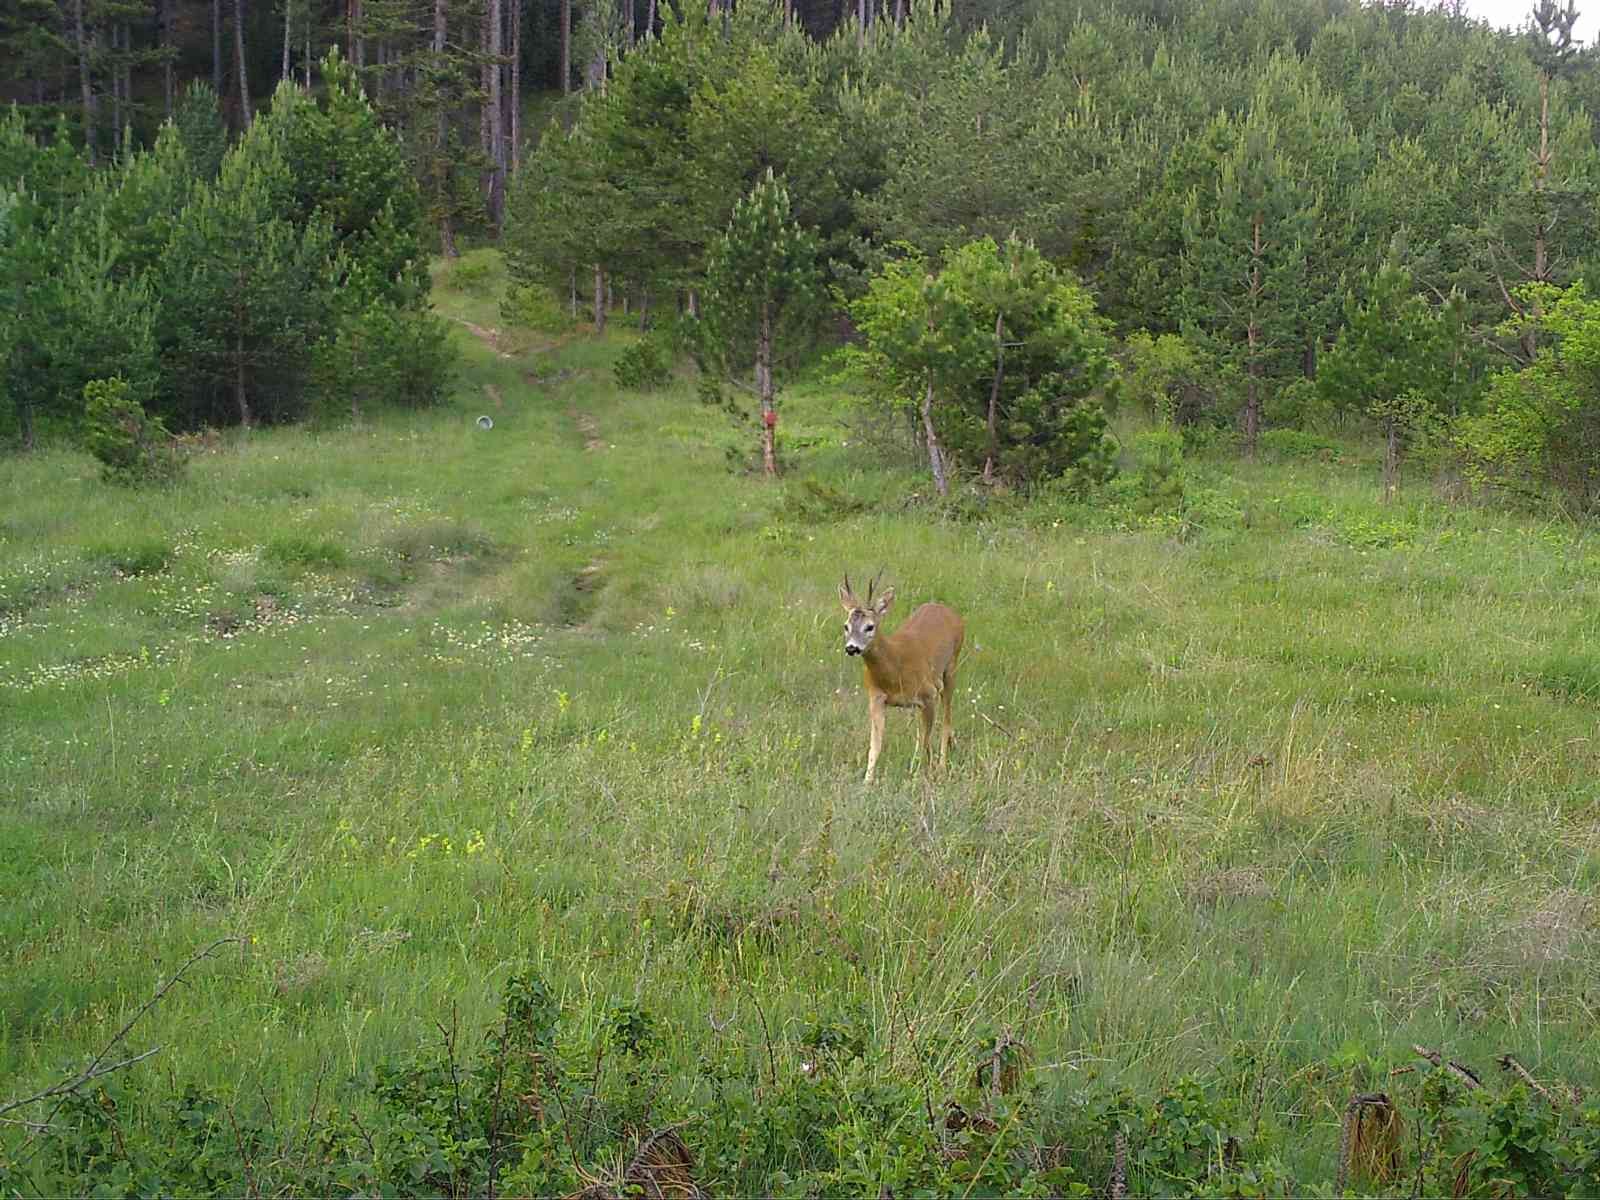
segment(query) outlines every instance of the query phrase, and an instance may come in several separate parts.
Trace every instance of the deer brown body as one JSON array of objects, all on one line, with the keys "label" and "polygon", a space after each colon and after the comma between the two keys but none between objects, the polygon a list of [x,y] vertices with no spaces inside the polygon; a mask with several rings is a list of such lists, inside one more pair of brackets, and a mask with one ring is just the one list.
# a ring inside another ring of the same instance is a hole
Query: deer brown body
[{"label": "deer brown body", "polygon": [[878,634],[878,622],[892,605],[895,591],[891,588],[875,599],[876,579],[870,585],[865,603],[857,599],[846,575],[839,594],[846,613],[845,652],[863,659],[865,689],[868,697],[870,741],[866,783],[872,783],[883,742],[887,707],[918,708],[920,717],[921,744],[925,768],[932,769],[932,734],[935,705],[942,707],[939,765],[944,768],[953,734],[951,708],[956,670],[964,638],[964,622],[954,610],[940,603],[920,605],[894,634]]}]

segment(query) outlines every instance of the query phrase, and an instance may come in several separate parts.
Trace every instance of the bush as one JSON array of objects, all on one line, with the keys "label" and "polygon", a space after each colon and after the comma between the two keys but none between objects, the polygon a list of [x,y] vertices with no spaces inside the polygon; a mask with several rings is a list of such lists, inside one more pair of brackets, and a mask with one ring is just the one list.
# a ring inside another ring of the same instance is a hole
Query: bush
[{"label": "bush", "polygon": [[502,299],[500,307],[501,319],[508,323],[539,332],[551,334],[562,334],[572,329],[573,321],[568,309],[550,289],[540,284],[510,286]]},{"label": "bush", "polygon": [[1276,428],[1261,433],[1261,447],[1267,453],[1283,460],[1334,460],[1340,455],[1340,446],[1331,439],[1315,434],[1296,429]]},{"label": "bush", "polygon": [[128,383],[120,377],[91,381],[84,386],[85,410],[85,440],[87,448],[102,464],[102,475],[108,482],[129,486],[172,483],[180,478],[187,461],[160,420],[147,414],[142,406],[127,395]]},{"label": "bush", "polygon": [[363,310],[342,320],[335,336],[320,343],[315,353],[315,373],[321,410],[326,413],[347,408],[356,419],[367,409],[381,403],[416,408],[440,403],[451,380],[458,356],[442,320],[428,312],[406,310],[376,301]]},{"label": "bush", "polygon": [[619,387],[630,390],[647,391],[663,387],[670,381],[673,362],[673,355],[665,335],[652,332],[628,347],[620,354],[613,367],[614,376]]},{"label": "bush", "polygon": [[1222,391],[1221,373],[1216,363],[1203,347],[1179,335],[1164,334],[1154,338],[1144,331],[1137,331],[1127,339],[1124,356],[1126,397],[1141,408],[1149,419],[1179,426],[1192,425],[1215,416],[1219,409],[1218,398]]},{"label": "bush", "polygon": [[504,271],[496,255],[486,252],[481,252],[460,257],[450,268],[449,277],[451,285],[458,290],[472,296],[483,298],[491,296],[500,286],[504,277]]}]

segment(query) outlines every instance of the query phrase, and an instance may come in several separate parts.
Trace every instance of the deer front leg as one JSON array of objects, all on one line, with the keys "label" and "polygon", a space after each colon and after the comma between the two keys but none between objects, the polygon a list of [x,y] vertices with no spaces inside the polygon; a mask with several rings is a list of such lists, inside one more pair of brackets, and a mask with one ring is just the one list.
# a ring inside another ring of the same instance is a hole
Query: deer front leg
[{"label": "deer front leg", "polygon": [[869,756],[865,782],[870,785],[874,779],[876,764],[882,748],[886,717],[886,697],[881,693],[874,692],[869,695],[869,723],[870,737]]},{"label": "deer front leg", "polygon": [[933,762],[933,739],[934,701],[930,696],[919,705],[921,735],[919,743],[925,772],[931,773]]}]

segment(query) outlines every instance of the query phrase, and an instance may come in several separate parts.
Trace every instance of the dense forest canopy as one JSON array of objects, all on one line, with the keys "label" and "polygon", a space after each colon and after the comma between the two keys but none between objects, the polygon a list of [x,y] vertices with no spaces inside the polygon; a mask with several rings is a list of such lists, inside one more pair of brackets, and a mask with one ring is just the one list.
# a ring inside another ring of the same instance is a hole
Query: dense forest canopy
[{"label": "dense forest canopy", "polygon": [[[784,185],[796,226],[814,239],[835,306],[844,312],[886,263],[914,253],[935,262],[980,238],[1029,244],[1086,289],[1133,358],[1166,344],[1187,363],[1180,383],[1134,360],[1124,364],[1163,395],[1144,401],[1180,424],[1237,423],[1249,448],[1261,429],[1351,415],[1379,422],[1397,454],[1410,438],[1445,427],[1484,477],[1521,478],[1559,442],[1585,453],[1594,405],[1547,320],[1558,295],[1593,269],[1600,230],[1600,71],[1572,38],[1575,10],[1543,0],[1520,33],[1495,32],[1455,8],[1313,0],[1092,0],[935,4],[920,0],[684,6],[647,1],[545,4],[508,0],[289,0],[270,6],[243,0],[6,0],[0,37],[11,72],[0,91],[15,101],[0,180],[14,194],[8,295],[21,296],[36,238],[66,239],[88,258],[109,252],[83,233],[121,203],[122,292],[99,297],[99,306],[165,302],[147,222],[199,253],[186,186],[159,182],[177,150],[157,133],[171,119],[193,170],[223,155],[203,88],[217,96],[237,155],[262,117],[291,128],[296,82],[327,91],[326,70],[348,80],[406,169],[367,198],[369,221],[394,190],[384,232],[360,237],[369,254],[390,234],[405,244],[385,255],[392,278],[423,244],[454,255],[458,236],[500,237],[518,285],[557,297],[576,319],[580,293],[598,325],[614,304],[697,309],[710,255],[740,202],[769,171]],[[1397,278],[1435,317],[1404,405],[1352,379],[1353,347],[1338,358],[1341,383],[1317,382],[1318,368],[1364,305],[1393,304]],[[349,141],[302,139],[289,173],[333,180],[277,214],[304,240],[319,220],[335,226],[326,257],[352,249],[337,212],[367,131]],[[243,399],[238,348],[199,361]],[[994,384],[1002,419],[1042,379],[1027,375]],[[188,401],[163,410],[182,424],[224,419],[221,405]],[[187,342],[150,316],[158,363]],[[36,345],[11,337],[12,377]],[[37,410],[72,408],[60,395],[32,401]],[[307,404],[282,400],[271,415],[297,416]],[[553,108],[530,103],[540,93],[565,95]],[[12,433],[28,422],[13,396]],[[1488,383],[1508,368],[1525,384]]]}]

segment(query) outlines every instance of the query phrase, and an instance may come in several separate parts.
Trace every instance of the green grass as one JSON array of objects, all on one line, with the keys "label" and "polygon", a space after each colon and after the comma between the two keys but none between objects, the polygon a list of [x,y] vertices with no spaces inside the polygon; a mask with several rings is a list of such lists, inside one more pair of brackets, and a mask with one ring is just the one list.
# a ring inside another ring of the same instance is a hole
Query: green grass
[{"label": "green grass", "polygon": [[[732,431],[681,383],[658,395],[618,394],[605,367],[631,334],[502,357],[463,331],[470,364],[452,405],[336,431],[272,430],[231,437],[172,490],[131,493],[102,484],[89,458],[61,449],[4,461],[0,489],[0,1101],[47,1084],[98,1050],[179,962],[218,936],[242,938],[142,1018],[125,1049],[163,1048],[127,1074],[155,1089],[195,1084],[305,1115],[322,1076],[356,1076],[437,1036],[436,1021],[486,1027],[513,968],[531,966],[579,1013],[637,1004],[666,1030],[661,1111],[693,1101],[708,1055],[794,1075],[807,1027],[848,1014],[866,1030],[872,1072],[953,1093],[971,1075],[971,1042],[1004,1029],[1022,1041],[1047,1092],[1097,1082],[1149,1095],[1194,1072],[1259,1095],[1281,1154],[1298,1170],[1327,1179],[1345,1102],[1425,1043],[1481,1068],[1510,1051],[1542,1078],[1595,1086],[1600,810],[1593,741],[1600,694],[1600,543],[1588,529],[1437,502],[1416,482],[1396,507],[1377,506],[1375,458],[1201,463],[1187,517],[1064,502],[932,507],[922,476],[821,383],[795,388],[783,406],[792,473],[778,485],[727,468]],[[857,672],[841,653],[837,580],[884,566],[899,592],[898,619],[928,598],[952,603],[968,620],[950,773],[928,788],[913,770],[913,718],[893,713],[879,785],[862,789],[867,727]],[[445,312],[493,327],[493,300],[445,292]]]}]

